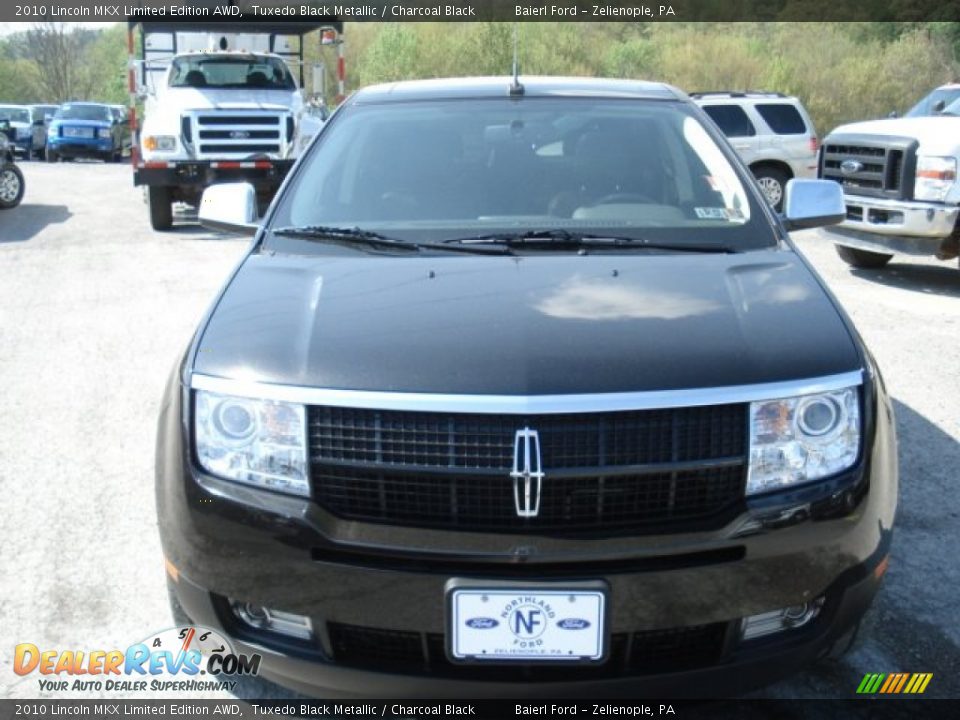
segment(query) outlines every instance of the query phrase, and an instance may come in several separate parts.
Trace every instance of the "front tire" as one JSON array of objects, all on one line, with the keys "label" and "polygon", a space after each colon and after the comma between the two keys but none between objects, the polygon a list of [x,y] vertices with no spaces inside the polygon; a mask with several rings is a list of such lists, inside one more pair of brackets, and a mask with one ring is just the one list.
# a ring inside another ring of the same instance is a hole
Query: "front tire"
[{"label": "front tire", "polygon": [[148,200],[150,215],[150,219],[152,228],[157,231],[167,231],[171,229],[173,224],[172,203],[170,189],[166,187],[154,186],[148,187]]},{"label": "front tire", "polygon": [[835,249],[842,260],[852,267],[864,269],[877,269],[883,267],[892,259],[893,255],[873,252],[841,245],[835,245]]},{"label": "front tire", "polygon": [[45,158],[48,163],[53,163],[57,162],[58,158],[58,154],[53,148],[47,147],[45,151]]},{"label": "front tire", "polygon": [[752,169],[756,180],[768,202],[776,212],[782,212],[786,185],[790,177],[782,170],[773,166],[759,165]]},{"label": "front tire", "polygon": [[25,186],[23,175],[19,168],[13,163],[5,163],[0,170],[0,209],[10,209],[19,205],[23,197]]}]

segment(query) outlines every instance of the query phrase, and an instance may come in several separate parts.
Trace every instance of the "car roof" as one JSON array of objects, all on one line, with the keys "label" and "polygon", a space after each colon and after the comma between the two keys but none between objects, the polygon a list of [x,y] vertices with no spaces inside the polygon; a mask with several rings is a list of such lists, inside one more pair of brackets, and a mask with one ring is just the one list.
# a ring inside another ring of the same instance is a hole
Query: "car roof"
[{"label": "car roof", "polygon": [[778,92],[768,91],[757,91],[750,90],[746,91],[703,91],[690,93],[690,97],[696,102],[711,101],[717,100],[746,101],[756,100],[759,101],[771,101],[798,102],[798,98]]},{"label": "car roof", "polygon": [[[489,98],[505,97],[509,95],[513,77],[473,77],[404,81],[369,86],[358,91],[352,98],[355,103],[379,103],[421,100]],[[680,91],[664,83],[627,80],[574,77],[521,76],[519,80],[525,97],[599,97],[668,100],[685,100],[686,96]]]}]

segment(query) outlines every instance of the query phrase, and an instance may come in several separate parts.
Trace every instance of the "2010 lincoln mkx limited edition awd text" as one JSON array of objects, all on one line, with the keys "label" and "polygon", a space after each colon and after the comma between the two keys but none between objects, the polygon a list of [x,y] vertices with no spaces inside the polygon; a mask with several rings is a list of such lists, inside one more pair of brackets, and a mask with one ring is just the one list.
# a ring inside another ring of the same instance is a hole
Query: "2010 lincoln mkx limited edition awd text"
[{"label": "2010 lincoln mkx limited edition awd text", "polygon": [[253,234],[251,246],[211,307],[168,384],[159,422],[156,502],[174,609],[194,623],[224,633],[242,651],[262,654],[261,675],[303,692],[392,696],[731,695],[849,650],[886,569],[897,499],[896,443],[891,403],[873,360],[841,308],[788,238],[788,231],[840,222],[845,214],[840,185],[822,180],[791,180],[779,217],[715,126],[683,93],[661,83],[524,77],[422,81],[370,87],[355,94],[334,113],[260,218],[254,188],[242,183],[209,187],[199,209],[205,226]]}]

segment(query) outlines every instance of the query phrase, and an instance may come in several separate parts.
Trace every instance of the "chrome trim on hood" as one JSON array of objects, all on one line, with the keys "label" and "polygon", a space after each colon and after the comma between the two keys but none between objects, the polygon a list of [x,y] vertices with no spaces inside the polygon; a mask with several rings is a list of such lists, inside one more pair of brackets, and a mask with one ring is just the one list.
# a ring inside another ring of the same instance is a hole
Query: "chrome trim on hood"
[{"label": "chrome trim on hood", "polygon": [[716,405],[776,399],[832,391],[863,384],[863,370],[817,378],[749,385],[657,391],[613,393],[527,396],[414,393],[378,391],[359,391],[274,384],[195,374],[191,376],[190,386],[194,389],[236,396],[326,406],[407,411],[533,415],[639,410]]}]

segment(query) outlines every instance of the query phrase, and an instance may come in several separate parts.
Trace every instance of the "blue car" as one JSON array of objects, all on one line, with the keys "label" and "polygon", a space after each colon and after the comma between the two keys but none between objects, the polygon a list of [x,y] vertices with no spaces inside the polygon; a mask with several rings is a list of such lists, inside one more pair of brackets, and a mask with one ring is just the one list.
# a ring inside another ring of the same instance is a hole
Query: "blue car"
[{"label": "blue car", "polygon": [[101,158],[106,161],[120,162],[122,155],[122,127],[117,121],[115,114],[109,105],[97,103],[73,102],[62,105],[56,113],[47,130],[46,158],[48,162],[55,162],[59,159],[72,159],[80,157]]}]

